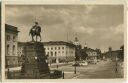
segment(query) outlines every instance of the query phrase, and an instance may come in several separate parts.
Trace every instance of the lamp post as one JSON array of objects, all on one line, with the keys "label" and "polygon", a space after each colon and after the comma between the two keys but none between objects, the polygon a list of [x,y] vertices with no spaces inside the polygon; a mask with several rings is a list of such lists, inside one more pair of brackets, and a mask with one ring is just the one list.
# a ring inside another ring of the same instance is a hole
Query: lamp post
[{"label": "lamp post", "polygon": [[74,70],[74,74],[76,74],[76,66],[73,67],[75,67]]},{"label": "lamp post", "polygon": [[64,80],[64,71],[62,71],[63,78]]}]

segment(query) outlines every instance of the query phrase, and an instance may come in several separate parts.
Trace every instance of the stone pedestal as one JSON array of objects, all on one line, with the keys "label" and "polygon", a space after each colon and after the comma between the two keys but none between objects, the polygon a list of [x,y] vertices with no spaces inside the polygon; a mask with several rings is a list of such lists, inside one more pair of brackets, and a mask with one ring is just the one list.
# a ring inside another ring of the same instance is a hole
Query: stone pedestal
[{"label": "stone pedestal", "polygon": [[39,79],[43,78],[41,79],[45,78],[48,79],[50,75],[49,74],[49,69],[48,64],[46,60],[45,50],[43,44],[39,42],[30,42],[26,43],[26,44],[24,48],[25,58],[24,62],[22,66],[21,73],[23,78],[28,79]]}]

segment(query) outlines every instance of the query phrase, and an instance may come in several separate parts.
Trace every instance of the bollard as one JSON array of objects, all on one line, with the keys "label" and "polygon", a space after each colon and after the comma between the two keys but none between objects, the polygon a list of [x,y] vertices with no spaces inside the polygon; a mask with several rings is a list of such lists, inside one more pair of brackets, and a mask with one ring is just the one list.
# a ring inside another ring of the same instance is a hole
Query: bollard
[{"label": "bollard", "polygon": [[64,78],[64,70],[62,74],[63,76],[63,80]]}]

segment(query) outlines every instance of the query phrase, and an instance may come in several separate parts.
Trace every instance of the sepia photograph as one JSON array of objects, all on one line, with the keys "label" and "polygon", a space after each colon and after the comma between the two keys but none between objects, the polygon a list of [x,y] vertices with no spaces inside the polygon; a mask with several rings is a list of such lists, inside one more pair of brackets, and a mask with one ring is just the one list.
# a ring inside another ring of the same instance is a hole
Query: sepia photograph
[{"label": "sepia photograph", "polygon": [[5,79],[123,79],[124,77],[124,36],[124,5],[98,5],[94,4],[90,5],[84,4],[76,5],[72,4],[62,5],[51,4],[39,5],[12,5],[6,4],[5,7],[5,71],[4,69],[5,75]]},{"label": "sepia photograph", "polygon": [[1,80],[1,0],[0,2],[0,82]]}]

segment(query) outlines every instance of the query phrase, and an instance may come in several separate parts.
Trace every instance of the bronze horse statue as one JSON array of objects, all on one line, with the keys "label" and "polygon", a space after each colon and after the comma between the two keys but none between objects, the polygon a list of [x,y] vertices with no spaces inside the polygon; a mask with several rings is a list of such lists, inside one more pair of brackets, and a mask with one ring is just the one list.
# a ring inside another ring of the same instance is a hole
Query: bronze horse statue
[{"label": "bronze horse statue", "polygon": [[33,41],[35,41],[34,38],[35,35],[36,37],[36,42],[39,40],[37,39],[39,35],[40,39],[41,42],[41,37],[40,32],[41,34],[41,28],[38,24],[38,22],[35,22],[35,24],[31,29],[29,33],[30,36],[31,34],[32,40]]}]

